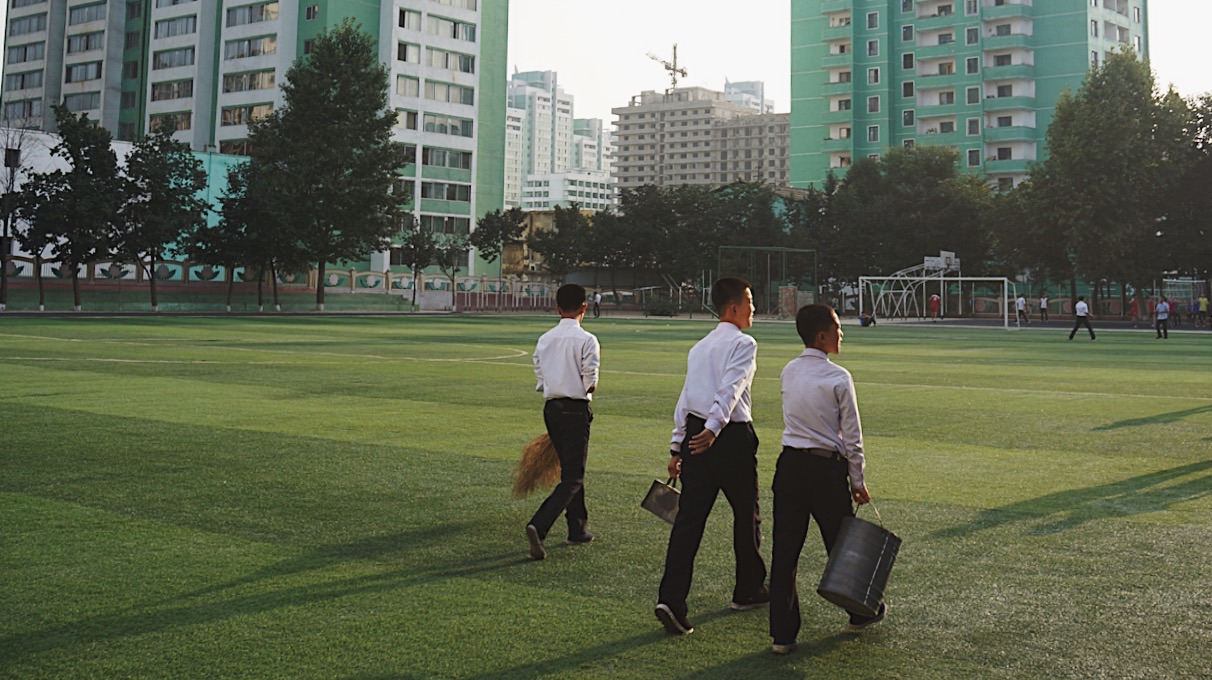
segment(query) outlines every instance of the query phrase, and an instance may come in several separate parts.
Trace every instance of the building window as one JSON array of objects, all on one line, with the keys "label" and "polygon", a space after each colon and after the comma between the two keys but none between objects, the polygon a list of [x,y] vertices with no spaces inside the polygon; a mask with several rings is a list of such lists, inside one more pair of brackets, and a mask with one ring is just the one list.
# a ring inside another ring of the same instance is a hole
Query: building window
[{"label": "building window", "polygon": [[69,111],[76,112],[95,110],[100,108],[101,104],[101,92],[94,92],[65,95],[63,101],[64,105]]},{"label": "building window", "polygon": [[970,167],[976,167],[980,165],[981,161],[981,151],[978,149],[969,149],[967,152],[967,165]]},{"label": "building window", "polygon": [[902,55],[902,69],[914,69],[914,53],[906,53]]},{"label": "building window", "polygon": [[1133,19],[1134,23],[1141,23],[1142,19],[1142,9],[1139,7],[1133,7]]},{"label": "building window", "polygon": [[398,43],[397,48],[397,60],[408,63],[420,64],[421,46],[407,43]]},{"label": "building window", "polygon": [[879,84],[880,80],[880,71],[878,67],[873,68],[869,68],[867,74],[867,82],[872,85]]},{"label": "building window", "polygon": [[997,119],[997,127],[1011,127],[1013,123],[1013,120],[1011,116],[999,116]]},{"label": "building window", "polygon": [[186,35],[195,33],[197,24],[195,15],[190,15],[165,20],[157,21],[154,28],[154,37],[158,39],[182,35]]},{"label": "building window", "polygon": [[901,12],[909,12],[913,11],[914,5],[914,0],[901,0]]},{"label": "building window", "polygon": [[319,9],[318,5],[311,5],[306,7],[305,12],[305,20],[311,21],[318,19]]},{"label": "building window", "polygon": [[75,25],[95,21],[103,20],[106,15],[106,4],[104,2],[94,4],[74,7],[69,9],[68,18],[68,25]]},{"label": "building window", "polygon": [[127,2],[126,7],[126,19],[137,19],[142,17],[143,9],[143,4],[141,0],[132,0]]},{"label": "building window", "polygon": [[396,94],[403,96],[414,97],[418,97],[420,93],[420,82],[418,78],[403,76],[397,76]]},{"label": "building window", "polygon": [[221,111],[220,126],[246,125],[272,115],[273,104],[261,104],[223,108]]},{"label": "building window", "polygon": [[426,30],[429,34],[443,37],[447,37],[470,42],[476,42],[476,25],[462,22],[431,15],[428,18]]},{"label": "building window", "polygon": [[400,110],[397,113],[397,125],[406,129],[413,130],[418,129],[418,113],[414,111]]},{"label": "building window", "polygon": [[279,17],[279,2],[267,2],[228,9],[226,15],[226,25],[229,27],[275,20]]},{"label": "building window", "polygon": [[432,67],[469,73],[475,73],[475,56],[433,48],[427,48],[428,59],[427,64]]},{"label": "building window", "polygon": [[86,81],[100,79],[101,75],[101,62],[87,62],[89,63],[74,64],[66,67],[64,81],[69,83]]},{"label": "building window", "polygon": [[938,93],[939,105],[953,105],[955,102],[955,95],[954,91],[944,91]]},{"label": "building window", "polygon": [[979,57],[970,57],[965,60],[965,72],[969,75],[977,74],[979,71]]},{"label": "building window", "polygon": [[125,109],[134,108],[138,102],[138,93],[131,91],[122,91],[120,99],[120,108]]},{"label": "building window", "polygon": [[151,101],[158,101],[175,99],[188,98],[193,96],[193,79],[153,83],[151,89]]},{"label": "building window", "polygon": [[941,121],[939,124],[939,133],[944,134],[955,133],[955,121]]},{"label": "building window", "polygon": [[11,8],[20,8],[44,3],[48,0],[11,0]]},{"label": "building window", "polygon": [[140,31],[132,31],[125,34],[124,43],[124,49],[130,50],[131,49],[136,49],[142,44],[142,37]]},{"label": "building window", "polygon": [[968,118],[966,121],[967,131],[967,135],[972,136],[976,136],[980,134],[980,119],[976,118]]},{"label": "building window", "polygon": [[44,81],[43,76],[43,70],[29,72],[10,74],[5,77],[4,84],[4,91],[29,89],[41,87]]},{"label": "building window", "polygon": [[421,30],[421,16],[420,12],[401,9],[399,12],[398,24],[400,28],[417,31]]},{"label": "building window", "polygon": [[1099,64],[1099,54],[1097,50],[1090,51],[1090,64],[1092,68],[1098,68]]},{"label": "building window", "polygon": [[1011,35],[1011,24],[1001,24],[996,26],[994,32],[996,36],[1002,37]]},{"label": "building window", "polygon": [[223,79],[223,93],[274,89],[276,82],[276,75],[273,70],[261,71],[225,75]]},{"label": "building window", "polygon": [[421,185],[421,198],[463,202],[471,202],[471,186],[467,184],[459,184],[443,182],[423,181]]},{"label": "building window", "polygon": [[45,51],[45,42],[38,42],[8,47],[6,54],[6,64],[12,64],[21,63],[29,61],[36,61],[44,59]]},{"label": "building window", "polygon": [[915,148],[915,140],[911,139],[906,139],[903,143],[903,148],[907,149],[911,149]]},{"label": "building window", "polygon": [[477,0],[433,0],[439,4],[474,11],[477,9]]},{"label": "building window", "polygon": [[157,8],[164,7],[186,4],[197,0],[156,0],[155,4]]},{"label": "building window", "polygon": [[902,27],[902,42],[911,42],[914,38],[914,29],[913,25],[906,25]]},{"label": "building window", "polygon": [[994,66],[1000,67],[1003,66],[1008,66],[1012,65],[1012,58],[1010,54],[1000,54],[994,56]]},{"label": "building window", "polygon": [[1142,50],[1142,37],[1138,35],[1139,36],[1133,36],[1133,46],[1136,52],[1140,53]]},{"label": "building window", "polygon": [[223,154],[232,155],[238,155],[245,156],[249,155],[249,142],[245,139],[239,140],[224,140],[219,142],[219,152]]},{"label": "building window", "polygon": [[303,54],[311,54],[313,50],[314,46],[314,39],[306,39],[303,44]]},{"label": "building window", "polygon": [[66,50],[68,54],[72,54],[102,49],[104,45],[104,31],[68,36],[66,42]]},{"label": "building window", "polygon": [[955,66],[954,62],[943,62],[938,65],[938,75],[953,75],[955,72]]},{"label": "building window", "polygon": [[873,40],[867,40],[867,56],[879,56],[879,42],[878,38]]},{"label": "building window", "polygon": [[867,113],[876,113],[880,112],[880,96],[872,96],[867,98]]},{"label": "building window", "polygon": [[872,126],[868,126],[867,131],[867,141],[872,143],[879,142],[880,136],[880,129],[878,125],[874,125]]},{"label": "building window", "polygon": [[192,115],[189,111],[176,113],[154,114],[149,117],[149,130],[152,132],[168,132],[190,130],[192,127]]},{"label": "building window", "polygon": [[915,111],[911,109],[905,110],[902,114],[902,123],[904,127],[912,127],[915,123]]},{"label": "building window", "polygon": [[978,0],[965,0],[965,15],[973,15],[977,14],[978,10]]},{"label": "building window", "polygon": [[425,114],[424,119],[424,131],[436,133],[469,138],[473,137],[473,121],[471,120],[436,114]]},{"label": "building window", "polygon": [[263,37],[229,41],[225,44],[224,59],[229,60],[266,55],[276,54],[276,36],[265,36]]},{"label": "building window", "polygon": [[47,13],[37,14],[9,20],[9,36],[16,36],[45,31],[47,27]]},{"label": "building window", "polygon": [[1004,85],[997,85],[997,98],[1009,97],[1013,97],[1013,85],[1008,84]]},{"label": "building window", "polygon": [[967,104],[980,104],[980,87],[968,87],[966,90],[966,100]]},{"label": "building window", "polygon": [[868,29],[877,29],[879,26],[879,12],[869,12],[866,16],[866,23]]},{"label": "building window", "polygon": [[955,42],[954,33],[941,33],[938,37],[938,44],[941,45],[951,44]]},{"label": "building window", "polygon": [[979,28],[971,27],[966,29],[965,33],[967,45],[973,45],[979,43]]},{"label": "building window", "polygon": [[851,99],[842,99],[837,101],[837,111],[846,111],[851,110]]},{"label": "building window", "polygon": [[1012,160],[1012,149],[1009,147],[997,147],[997,160],[1002,161],[1008,160]]},{"label": "building window", "polygon": [[158,70],[186,66],[192,66],[195,62],[195,50],[192,46],[173,50],[167,50],[154,53],[152,66],[153,70]]},{"label": "building window", "polygon": [[140,69],[140,61],[130,60],[132,61],[124,61],[123,66],[122,77],[125,79],[136,79],[139,77]]},{"label": "building window", "polygon": [[474,105],[474,88],[429,80],[425,81],[425,98],[436,101],[470,105]]},{"label": "building window", "polygon": [[902,96],[906,98],[912,98],[915,94],[915,85],[914,81],[906,81],[902,83]]},{"label": "building window", "polygon": [[22,100],[5,102],[3,106],[3,119],[8,120],[20,120],[29,119],[41,116],[42,110],[42,99],[30,99],[28,100]]}]

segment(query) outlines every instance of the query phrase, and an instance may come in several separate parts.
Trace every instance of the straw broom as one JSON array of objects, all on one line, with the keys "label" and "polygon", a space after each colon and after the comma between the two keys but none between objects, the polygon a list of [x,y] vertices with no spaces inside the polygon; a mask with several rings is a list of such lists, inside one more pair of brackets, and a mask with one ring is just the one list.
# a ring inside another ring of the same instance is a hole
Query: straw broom
[{"label": "straw broom", "polygon": [[530,495],[539,487],[551,488],[560,480],[561,470],[558,456],[549,435],[545,433],[533,439],[523,448],[521,458],[513,474],[514,480],[512,492],[515,498],[524,498]]}]

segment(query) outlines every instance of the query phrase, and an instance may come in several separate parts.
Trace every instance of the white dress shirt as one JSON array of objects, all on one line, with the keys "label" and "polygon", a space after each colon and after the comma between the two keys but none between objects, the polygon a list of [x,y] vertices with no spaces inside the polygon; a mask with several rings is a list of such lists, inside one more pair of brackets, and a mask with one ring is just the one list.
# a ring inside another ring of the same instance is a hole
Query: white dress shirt
[{"label": "white dress shirt", "polygon": [[1075,315],[1078,317],[1084,317],[1088,316],[1088,304],[1084,301],[1078,301],[1075,306]]},{"label": "white dress shirt", "polygon": [[756,340],[745,334],[733,323],[722,322],[691,349],[688,356],[686,380],[675,410],[671,450],[680,451],[681,442],[685,437],[687,416],[692,414],[704,419],[707,428],[717,435],[729,422],[748,422],[752,420],[750,388],[756,371]]},{"label": "white dress shirt", "polygon": [[848,371],[830,361],[825,352],[807,347],[801,354],[786,365],[781,374],[782,394],[785,427],[782,438],[783,446],[803,449],[814,448],[838,451],[847,460],[852,489],[864,486],[864,456],[861,426],[852,376]]},{"label": "white dress shirt", "polygon": [[1170,312],[1170,306],[1168,302],[1163,301],[1156,306],[1155,310],[1156,316],[1158,320],[1167,320]]},{"label": "white dress shirt", "polygon": [[536,391],[542,391],[546,399],[565,398],[592,400],[590,390],[597,384],[600,361],[600,347],[596,337],[583,329],[576,319],[562,318],[557,326],[542,335],[538,341],[533,357],[534,368],[537,381]]}]

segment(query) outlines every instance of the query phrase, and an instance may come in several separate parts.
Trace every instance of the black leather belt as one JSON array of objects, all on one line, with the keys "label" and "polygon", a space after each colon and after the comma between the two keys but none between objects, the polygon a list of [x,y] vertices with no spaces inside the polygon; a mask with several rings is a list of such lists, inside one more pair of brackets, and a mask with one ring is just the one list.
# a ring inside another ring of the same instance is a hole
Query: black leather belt
[{"label": "black leather belt", "polygon": [[839,455],[838,452],[830,449],[814,448],[806,448],[786,447],[787,450],[799,453],[809,454],[825,458],[832,458],[835,456]]}]

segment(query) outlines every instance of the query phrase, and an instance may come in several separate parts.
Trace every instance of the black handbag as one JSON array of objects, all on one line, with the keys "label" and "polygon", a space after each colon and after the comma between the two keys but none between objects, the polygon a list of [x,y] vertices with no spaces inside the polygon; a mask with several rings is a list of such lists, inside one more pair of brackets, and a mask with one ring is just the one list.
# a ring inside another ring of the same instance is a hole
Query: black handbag
[{"label": "black handbag", "polygon": [[641,507],[672,525],[674,522],[678,512],[680,497],[680,493],[676,487],[677,478],[670,478],[666,483],[655,479],[641,503]]}]

